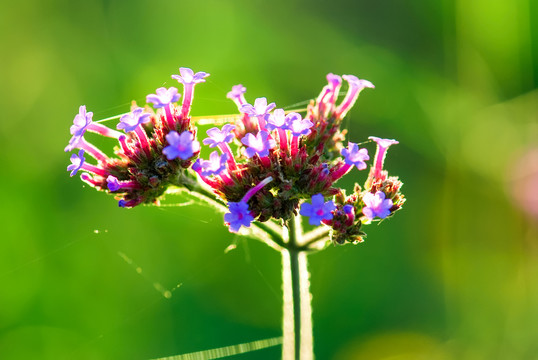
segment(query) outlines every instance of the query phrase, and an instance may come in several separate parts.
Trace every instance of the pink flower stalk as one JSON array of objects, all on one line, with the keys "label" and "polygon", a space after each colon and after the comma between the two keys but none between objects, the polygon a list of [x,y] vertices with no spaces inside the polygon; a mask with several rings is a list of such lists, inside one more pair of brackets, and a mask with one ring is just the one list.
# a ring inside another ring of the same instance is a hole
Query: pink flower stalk
[{"label": "pink flower stalk", "polygon": [[375,179],[380,177],[383,166],[384,160],[388,149],[391,145],[400,143],[398,141],[391,139],[383,139],[378,137],[370,136],[369,139],[374,140],[377,144],[377,149],[375,157],[375,163],[373,171],[371,176]]},{"label": "pink flower stalk", "polygon": [[203,72],[197,72],[196,74],[189,68],[185,68],[181,67],[179,70],[181,75],[172,75],[172,78],[176,80],[184,85],[184,95],[182,105],[181,115],[183,118],[187,118],[189,114],[193,97],[194,91],[194,85],[198,83],[205,82],[205,78],[209,76],[210,74]]},{"label": "pink flower stalk", "polygon": [[148,158],[152,157],[151,156],[151,151],[148,138],[146,133],[142,125],[150,121],[150,113],[144,113],[144,109],[139,107],[135,109],[131,112],[124,115],[120,118],[120,123],[118,123],[117,128],[119,130],[123,130],[127,133],[134,132],[139,142],[142,149]]},{"label": "pink flower stalk", "polygon": [[339,118],[343,118],[355,103],[361,91],[365,88],[376,88],[373,84],[367,80],[362,80],[352,75],[344,75],[342,76],[349,84],[349,88],[347,94],[342,102],[335,111],[335,115]]},{"label": "pink flower stalk", "polygon": [[165,112],[165,117],[168,124],[170,130],[176,130],[176,124],[171,109],[172,104],[178,101],[181,95],[178,93],[178,89],[174,87],[170,87],[169,89],[163,87],[156,89],[156,94],[151,94],[146,96],[146,102],[153,103],[154,108],[164,108]]}]

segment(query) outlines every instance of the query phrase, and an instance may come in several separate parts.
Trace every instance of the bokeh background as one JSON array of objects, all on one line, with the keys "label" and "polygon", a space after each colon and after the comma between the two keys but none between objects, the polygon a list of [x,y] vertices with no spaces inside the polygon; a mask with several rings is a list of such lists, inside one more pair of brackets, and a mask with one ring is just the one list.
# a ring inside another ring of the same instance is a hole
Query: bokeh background
[{"label": "bokeh background", "polygon": [[[318,359],[538,359],[538,3],[532,0],[356,1],[187,1],[27,0],[0,2],[0,159],[1,163],[0,192],[0,359],[149,359],[209,349],[280,336],[281,299],[280,260],[278,254],[261,244],[232,236],[222,225],[222,217],[200,206],[120,209],[112,198],[85,186],[65,171],[70,156],[62,151],[69,138],[69,126],[82,103],[100,119],[127,111],[131,100],[142,101],[159,86],[178,86],[170,77],[181,65],[212,74],[196,91],[192,115],[229,114],[237,110],[224,96],[235,83],[245,84],[249,102],[262,95],[288,109],[319,94],[327,73],[353,74],[374,82],[376,90],[365,90],[348,117],[349,140],[362,141],[370,135],[398,139],[400,144],[390,149],[386,163],[390,173],[401,177],[408,200],[403,211],[382,226],[369,226],[367,241],[359,246],[332,247],[310,257],[314,313],[315,351]],[[278,359],[279,346],[233,357],[239,359]],[[348,187],[366,175],[355,172],[342,181]],[[224,251],[233,243],[236,250]]]}]

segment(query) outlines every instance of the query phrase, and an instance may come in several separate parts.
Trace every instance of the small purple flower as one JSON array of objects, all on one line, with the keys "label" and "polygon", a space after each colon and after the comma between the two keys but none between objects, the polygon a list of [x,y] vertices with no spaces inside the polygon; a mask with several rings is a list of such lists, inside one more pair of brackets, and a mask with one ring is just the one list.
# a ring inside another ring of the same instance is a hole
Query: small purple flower
[{"label": "small purple flower", "polygon": [[275,129],[281,129],[285,130],[288,128],[288,124],[284,109],[275,109],[273,113],[269,116],[267,121],[266,128],[271,131]]},{"label": "small purple flower", "polygon": [[366,206],[362,210],[364,215],[371,220],[375,218],[376,216],[380,218],[386,218],[391,213],[390,209],[393,205],[392,199],[385,199],[386,195],[382,191],[378,191],[374,194],[369,192],[365,193],[362,200]]},{"label": "small purple flower", "polygon": [[252,117],[260,117],[265,118],[271,110],[272,110],[276,107],[275,103],[267,104],[267,99],[264,97],[255,99],[254,107],[249,104],[245,104],[241,106],[240,111],[247,114]]},{"label": "small purple flower", "polygon": [[333,217],[332,211],[333,211],[337,208],[332,200],[325,202],[322,194],[316,194],[311,197],[312,204],[308,203],[304,203],[301,205],[300,212],[301,215],[309,217],[309,223],[312,225],[320,225],[322,220],[331,220]]},{"label": "small purple flower", "polygon": [[351,88],[352,87],[357,88],[362,90],[364,88],[375,88],[375,86],[369,81],[364,79],[360,79],[353,75],[343,75],[342,78],[346,80],[349,84]]},{"label": "small purple flower", "polygon": [[329,73],[326,77],[330,85],[332,85],[332,88],[335,89],[340,87],[342,83],[342,78],[338,75],[334,75],[336,74]]},{"label": "small purple flower", "polygon": [[85,150],[81,149],[78,154],[72,154],[70,158],[70,160],[72,164],[67,167],[67,171],[71,171],[70,176],[72,177],[83,167],[85,160],[84,155],[83,157],[84,151]]},{"label": "small purple flower", "polygon": [[246,86],[245,88],[242,84],[238,84],[233,86],[231,91],[227,93],[227,98],[232,99],[230,100],[240,99],[246,91]]},{"label": "small purple flower", "polygon": [[348,165],[355,165],[359,171],[360,170],[366,169],[367,165],[366,165],[365,161],[369,160],[368,152],[366,148],[360,149],[356,143],[348,142],[348,147],[341,150],[341,154],[345,159],[345,163]]},{"label": "small purple flower", "polygon": [[347,204],[343,206],[343,210],[345,214],[349,214],[348,215],[353,213],[354,209],[353,205]]},{"label": "small purple flower", "polygon": [[81,137],[83,135],[87,128],[92,122],[93,112],[86,112],[86,107],[87,106],[83,105],[79,107],[79,114],[76,115],[73,121],[73,125],[70,128],[70,132],[72,135]]},{"label": "small purple flower", "polygon": [[185,160],[191,158],[194,154],[200,150],[200,146],[199,142],[194,139],[194,135],[190,131],[186,130],[180,135],[175,131],[171,131],[166,137],[167,142],[170,144],[163,149],[163,154],[165,154],[168,160],[172,160],[179,157],[180,159]]},{"label": "small purple flower", "polygon": [[178,94],[178,89],[174,87],[167,89],[164,87],[156,89],[156,94],[147,95],[146,100],[147,103],[153,103],[155,108],[161,108],[171,103],[177,102],[182,95]]},{"label": "small purple flower", "polygon": [[314,125],[310,120],[306,119],[302,119],[301,115],[297,113],[291,113],[286,116],[287,125],[289,130],[291,130],[293,136],[297,137],[303,135],[309,135],[311,132],[310,128]]},{"label": "small purple flower", "polygon": [[257,154],[261,157],[265,157],[269,155],[269,149],[276,147],[276,142],[272,139],[267,131],[259,131],[256,136],[251,133],[247,133],[241,141],[244,145],[248,146],[245,151],[248,158],[250,158]]},{"label": "small purple flower", "polygon": [[86,112],[86,105],[79,106],[79,114],[76,115],[73,121],[73,125],[70,127],[70,131],[71,135],[73,135],[68,144],[63,151],[67,152],[72,151],[77,145],[82,138],[88,127],[92,122],[93,112]]},{"label": "small purple flower", "polygon": [[194,84],[198,83],[205,82],[204,78],[210,75],[210,74],[203,72],[197,72],[195,75],[194,73],[190,68],[186,68],[180,67],[179,70],[181,75],[172,75],[172,78],[185,85],[190,84]]},{"label": "small purple flower", "polygon": [[201,175],[204,176],[218,175],[226,169],[226,163],[228,159],[228,155],[226,154],[219,155],[218,151],[213,151],[210,155],[209,160],[200,160],[199,164],[201,168]]},{"label": "small purple flower", "polygon": [[112,192],[114,192],[120,189],[121,187],[121,185],[116,177],[109,175],[106,180],[108,189]]},{"label": "small purple flower", "polygon": [[220,144],[231,143],[235,135],[230,132],[235,129],[235,125],[227,124],[222,127],[222,130],[220,130],[216,127],[210,129],[206,132],[209,137],[203,140],[203,145],[209,145],[210,148],[214,148]]},{"label": "small purple flower", "polygon": [[392,139],[385,139],[373,136],[369,136],[369,140],[370,139],[374,141],[382,148],[386,149],[392,145],[397,144],[399,144],[400,143],[396,140]]},{"label": "small purple flower", "polygon": [[230,232],[238,232],[241,226],[250,227],[250,225],[254,219],[250,212],[247,202],[241,201],[239,202],[229,202],[228,205],[230,212],[224,215],[224,221],[229,224],[229,228]]},{"label": "small purple flower", "polygon": [[134,131],[139,125],[150,121],[150,113],[143,113],[144,109],[139,107],[135,109],[130,113],[123,115],[120,119],[120,123],[118,123],[117,128],[119,130],[124,130],[126,133]]}]

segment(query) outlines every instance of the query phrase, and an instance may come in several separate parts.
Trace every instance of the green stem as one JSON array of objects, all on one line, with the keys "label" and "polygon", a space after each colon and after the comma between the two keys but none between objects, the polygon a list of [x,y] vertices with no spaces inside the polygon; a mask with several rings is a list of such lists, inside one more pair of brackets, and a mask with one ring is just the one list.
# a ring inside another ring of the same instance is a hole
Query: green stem
[{"label": "green stem", "polygon": [[297,246],[301,243],[302,231],[299,224],[300,219],[291,219],[288,223],[287,228],[287,232],[284,237],[287,238],[287,247],[281,251],[282,255],[283,273],[283,297],[284,301],[283,312],[283,354],[282,358],[285,360],[308,360],[313,359],[313,344],[311,299],[309,277],[307,266],[307,252]]}]

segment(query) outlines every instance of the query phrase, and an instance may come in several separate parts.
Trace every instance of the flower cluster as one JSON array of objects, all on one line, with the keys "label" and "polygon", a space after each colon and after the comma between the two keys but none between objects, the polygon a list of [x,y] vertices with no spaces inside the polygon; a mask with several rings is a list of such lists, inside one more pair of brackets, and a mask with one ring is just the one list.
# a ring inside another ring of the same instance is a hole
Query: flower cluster
[{"label": "flower cluster", "polygon": [[[95,188],[113,193],[118,200],[121,207],[133,207],[142,203],[157,203],[159,198],[170,185],[181,185],[186,171],[197,157],[200,151],[200,145],[196,138],[196,129],[189,116],[195,84],[203,81],[209,74],[201,72],[194,74],[191,69],[180,68],[181,75],[171,76],[183,84],[184,94],[181,106],[177,105],[180,95],[175,87],[157,89],[155,94],[148,95],[146,99],[154,107],[138,107],[134,101],[130,112],[121,116],[115,130],[92,120],[93,113],[87,112],[85,106],[81,106],[70,129],[72,137],[64,151],[80,150],[71,156],[70,175],[74,176],[78,171],[83,171],[81,179]],[[115,157],[110,157],[89,142],[85,138],[86,131],[117,139],[118,145],[115,149]],[[95,159],[96,164],[87,163],[86,154]]]},{"label": "flower cluster", "polygon": [[[196,137],[197,130],[189,116],[195,84],[205,81],[206,73],[180,68],[180,75],[173,75],[184,87],[181,107],[175,104],[181,97],[176,88],[159,88],[145,99],[156,108],[132,106],[131,112],[122,116],[117,127],[122,133],[92,121],[92,115],[82,105],[71,129],[72,138],[65,151],[79,149],[78,153],[71,156],[71,164],[68,168],[72,176],[81,170],[83,180],[100,190],[106,190],[116,195],[122,207],[132,207],[141,203],[156,202],[169,185],[192,187],[192,181],[198,179],[229,207],[224,219],[231,232],[238,232],[243,227],[249,227],[253,221],[288,220],[299,214],[308,217],[309,224],[330,226],[334,243],[361,242],[364,234],[361,230],[362,224],[391,216],[406,201],[400,191],[402,183],[395,177],[389,177],[383,166],[388,147],[399,142],[392,140],[370,137],[378,146],[363,189],[357,185],[351,195],[346,196],[344,190],[337,187],[336,182],[355,167],[358,171],[367,169],[370,156],[367,149],[351,141],[344,147],[345,131],[341,129],[342,120],[354,104],[363,88],[374,88],[371,82],[349,75],[327,75],[328,82],[317,99],[311,101],[304,116],[297,112],[287,112],[262,97],[255,100],[252,106],[245,98],[246,87],[237,84],[227,95],[237,106],[240,114],[236,123],[208,129],[202,143],[214,150],[207,161],[199,157],[201,147]],[[86,130],[117,139],[120,145],[115,149],[116,157],[110,158],[83,138]],[[343,100],[337,104],[343,77],[348,82],[348,90]],[[98,164],[86,164],[85,153],[94,158]]]}]

